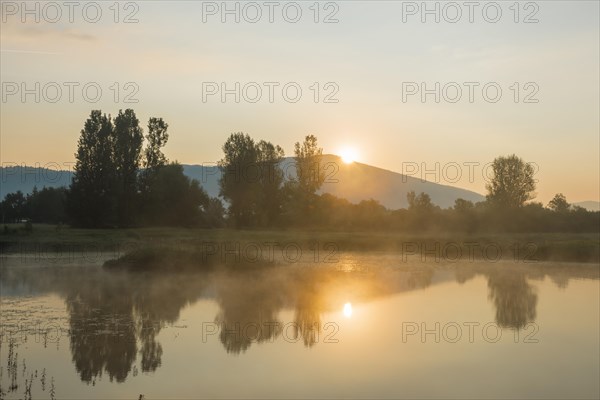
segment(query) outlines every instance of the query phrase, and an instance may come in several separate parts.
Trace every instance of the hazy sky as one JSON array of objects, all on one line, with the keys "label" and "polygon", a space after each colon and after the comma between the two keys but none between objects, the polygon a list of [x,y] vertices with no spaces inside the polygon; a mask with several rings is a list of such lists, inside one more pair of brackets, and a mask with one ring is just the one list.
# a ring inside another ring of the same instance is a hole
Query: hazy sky
[{"label": "hazy sky", "polygon": [[[269,23],[269,7],[261,1],[257,3],[263,17],[255,24],[256,7],[239,2],[240,22],[236,24],[234,15],[222,15],[222,2],[140,1],[120,4],[117,23],[113,2],[98,2],[102,14],[95,24],[96,9],[83,2],[74,7],[70,23],[69,8],[60,1],[51,6],[38,2],[40,22],[35,23],[35,14],[23,14],[22,3],[2,1],[1,50],[2,101],[0,118],[2,163],[73,163],[79,131],[92,108],[116,115],[119,109],[134,108],[145,125],[149,116],[161,116],[169,123],[171,138],[165,152],[170,159],[195,165],[220,160],[222,144],[230,133],[239,131],[280,144],[290,156],[294,143],[310,132],[317,135],[325,153],[337,153],[344,147],[356,148],[358,161],[399,172],[411,162],[432,170],[440,162],[440,175],[428,174],[427,179],[484,193],[483,165],[499,155],[516,154],[538,166],[538,200],[545,203],[557,192],[562,192],[572,201],[600,199],[599,1],[543,1],[519,3],[517,24],[513,1],[476,2],[470,23],[469,10],[462,1],[449,6],[439,2],[440,21],[430,14],[421,22],[421,2],[367,1],[320,2],[317,24],[314,2],[296,2],[303,12],[298,23],[287,22],[296,18],[296,7],[288,2],[272,2],[274,23]],[[207,82],[225,83],[229,89],[256,81],[263,95],[255,104],[250,102],[257,94],[251,84],[238,104],[231,93],[223,104],[220,94],[202,97]],[[434,94],[407,96],[408,82],[423,83],[431,90],[440,82],[440,103],[435,103]],[[298,102],[286,101],[281,89],[288,83],[288,97],[295,97],[294,85],[303,92]],[[450,162],[462,165],[462,178],[454,182],[455,169],[442,171]],[[23,83],[35,93],[35,82],[40,84],[38,103],[33,92],[22,97]],[[324,103],[324,97],[338,88],[337,103]],[[125,103],[125,96],[137,88],[136,103]],[[477,163],[471,183],[465,163]],[[273,103],[269,102],[269,88],[263,82],[274,82]],[[103,90],[98,102],[92,103],[96,85]],[[503,13],[497,23],[487,22],[495,19],[497,4]],[[473,102],[469,102],[469,87],[463,82],[473,82]],[[492,103],[497,86],[503,91],[499,101]],[[463,16],[455,23],[450,22],[456,15],[457,3]],[[315,82],[319,85],[319,102],[314,102]],[[331,13],[338,23],[322,23]],[[123,19],[129,15],[138,22],[124,24]],[[83,97],[82,87],[89,83],[88,98]],[[452,104],[458,86],[463,96]],[[70,103],[69,86],[74,84],[73,99]],[[527,16],[540,22],[523,23]],[[487,99],[481,89],[487,83]],[[518,86],[519,102],[513,99]],[[538,103],[525,103],[527,96]],[[56,86],[63,88],[57,99]],[[119,86],[119,99],[113,98]],[[36,2],[27,3],[34,10]]]}]

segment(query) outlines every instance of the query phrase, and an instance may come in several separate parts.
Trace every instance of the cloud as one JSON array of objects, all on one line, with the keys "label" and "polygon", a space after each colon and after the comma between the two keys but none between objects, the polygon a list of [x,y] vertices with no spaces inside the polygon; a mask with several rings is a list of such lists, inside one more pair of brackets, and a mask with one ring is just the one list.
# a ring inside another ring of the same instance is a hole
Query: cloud
[{"label": "cloud", "polygon": [[3,24],[2,42],[22,41],[29,42],[33,40],[38,41],[41,39],[46,40],[59,40],[57,41],[67,40],[82,41],[89,42],[98,40],[96,36],[73,28],[64,28],[57,24],[33,24],[27,23],[23,24]]},{"label": "cloud", "polygon": [[60,55],[63,53],[51,52],[44,51],[30,50],[19,50],[5,49],[1,49],[0,52],[5,53],[26,54],[30,54],[51,55]]},{"label": "cloud", "polygon": [[88,41],[96,41],[97,37],[93,35],[72,30],[68,30],[61,33],[65,37],[77,40]]}]

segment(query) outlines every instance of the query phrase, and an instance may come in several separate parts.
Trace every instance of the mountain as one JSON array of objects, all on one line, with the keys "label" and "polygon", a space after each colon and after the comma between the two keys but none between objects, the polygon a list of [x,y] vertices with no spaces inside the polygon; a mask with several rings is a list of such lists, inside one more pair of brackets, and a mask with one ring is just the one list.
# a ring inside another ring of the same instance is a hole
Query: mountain
[{"label": "mountain", "polygon": [[[429,193],[433,203],[443,208],[451,207],[458,197],[475,202],[484,200],[484,196],[469,190],[435,183],[357,162],[345,165],[338,156],[324,154],[322,166],[327,179],[320,191],[344,198],[356,203],[362,200],[375,199],[388,208],[394,209],[407,207],[406,194],[410,191]],[[0,167],[0,198],[4,198],[5,194],[19,190],[25,193],[30,193],[35,185],[40,188],[45,186],[50,187],[68,186],[73,176],[72,171],[60,171],[39,167]],[[185,176],[198,180],[210,196],[217,197],[219,192],[218,182],[221,174],[216,165],[183,165]],[[295,172],[293,158],[289,157],[282,161],[281,166],[287,178],[295,177]],[[589,201],[575,204],[591,210],[600,210],[600,202]]]},{"label": "mountain", "polygon": [[[484,196],[468,190],[434,183],[357,162],[349,164],[343,163],[340,157],[333,155],[323,155],[321,167],[325,174],[326,178],[320,192],[327,193],[343,198],[355,203],[365,200],[373,199],[377,200],[386,207],[392,209],[404,208],[408,206],[406,195],[409,191],[424,192],[430,195],[433,203],[443,208],[453,207],[455,199],[461,198],[475,202],[484,200]],[[217,166],[184,165],[184,173],[188,176],[198,180],[211,196],[217,196],[219,191],[218,182],[221,175]],[[281,167],[287,179],[296,177],[293,157],[287,157],[281,162]]]},{"label": "mountain", "polygon": [[600,202],[598,201],[585,201],[581,202],[573,203],[573,205],[578,206],[579,206],[588,210],[589,211],[600,211]]},{"label": "mountain", "polygon": [[70,185],[73,173],[71,171],[50,169],[51,168],[23,166],[15,166],[13,167],[0,167],[0,199],[4,199],[5,195],[19,190],[26,194],[31,193],[35,185],[40,189],[44,187],[57,187]]},{"label": "mountain", "polygon": [[356,162],[349,164],[343,163],[339,157],[327,155],[323,158],[326,165],[325,170],[330,178],[328,183],[323,184],[322,191],[356,202],[372,198],[379,201],[384,206],[391,209],[406,208],[408,204],[406,194],[411,191],[428,193],[433,203],[443,208],[448,208],[453,206],[456,199],[461,198],[474,202],[483,201],[484,196],[469,190],[435,183],[372,166]]}]

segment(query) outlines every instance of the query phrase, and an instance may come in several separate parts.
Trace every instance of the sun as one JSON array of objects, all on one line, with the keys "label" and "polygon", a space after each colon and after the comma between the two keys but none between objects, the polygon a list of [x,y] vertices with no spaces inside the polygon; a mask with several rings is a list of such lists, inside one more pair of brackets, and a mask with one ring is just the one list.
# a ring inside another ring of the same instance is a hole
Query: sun
[{"label": "sun", "polygon": [[352,304],[348,302],[349,303],[345,303],[343,309],[343,313],[345,317],[349,318],[352,316],[353,312]]},{"label": "sun", "polygon": [[357,153],[355,149],[351,148],[343,148],[339,153],[339,154],[341,158],[344,163],[349,164],[353,163],[356,159]]}]

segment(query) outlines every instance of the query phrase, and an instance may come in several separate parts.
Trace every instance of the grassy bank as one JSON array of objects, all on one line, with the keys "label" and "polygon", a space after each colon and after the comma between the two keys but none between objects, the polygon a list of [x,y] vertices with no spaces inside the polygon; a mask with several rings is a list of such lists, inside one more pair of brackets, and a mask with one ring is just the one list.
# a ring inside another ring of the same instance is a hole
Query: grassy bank
[{"label": "grassy bank", "polygon": [[[217,252],[250,252],[259,249],[284,249],[288,252],[298,248],[318,253],[321,258],[338,252],[359,251],[386,251],[432,259],[436,257],[452,260],[459,255],[483,259],[510,258],[520,261],[564,261],[600,263],[600,234],[547,233],[541,234],[482,234],[426,233],[414,234],[391,232],[351,232],[295,230],[249,230],[161,228],[112,229],[104,230],[35,225],[30,233],[21,225],[9,226],[9,231],[0,233],[0,248],[4,254],[31,251],[62,251],[66,249],[115,251],[119,258],[130,253],[145,254],[142,258],[147,262],[152,257],[158,257],[161,251],[164,257],[169,250],[183,252],[190,258],[208,257]],[[176,257],[174,253],[167,253],[171,257]]]}]

